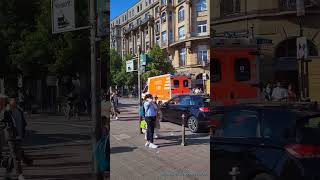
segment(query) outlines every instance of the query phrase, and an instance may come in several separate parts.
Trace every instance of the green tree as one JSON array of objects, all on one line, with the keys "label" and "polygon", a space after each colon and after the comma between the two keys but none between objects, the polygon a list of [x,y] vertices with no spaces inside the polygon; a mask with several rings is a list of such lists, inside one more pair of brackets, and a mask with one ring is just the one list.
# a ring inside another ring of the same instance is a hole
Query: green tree
[{"label": "green tree", "polygon": [[166,55],[163,51],[159,46],[155,46],[149,51],[148,55],[146,71],[147,72],[143,73],[142,78],[143,82],[147,82],[145,81],[150,77],[166,74],[171,74],[175,73],[175,70],[172,64],[168,59]]}]

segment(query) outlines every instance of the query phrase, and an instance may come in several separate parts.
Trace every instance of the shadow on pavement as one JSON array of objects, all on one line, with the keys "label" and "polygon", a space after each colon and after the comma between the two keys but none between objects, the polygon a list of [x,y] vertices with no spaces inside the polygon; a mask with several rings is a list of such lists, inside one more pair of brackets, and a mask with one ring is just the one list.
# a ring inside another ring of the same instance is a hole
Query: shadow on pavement
[{"label": "shadow on pavement", "polygon": [[137,149],[137,147],[127,147],[121,146],[123,147],[111,147],[110,151],[112,155],[113,154],[122,153],[134,151],[134,149]]},{"label": "shadow on pavement", "polygon": [[53,175],[26,175],[25,177],[26,179],[39,180],[71,180],[92,180],[94,179],[91,173],[86,173],[80,174],[80,173],[78,174],[71,174]]},{"label": "shadow on pavement", "polygon": [[[188,134],[190,135],[186,135],[185,139],[185,143],[190,146],[191,145],[209,145],[210,141],[209,138],[205,139],[199,139],[197,138],[209,137],[209,135],[207,134]],[[155,143],[161,147],[176,146],[181,144],[181,135],[175,135],[171,136],[161,136],[161,138],[159,140],[161,139],[170,141],[172,142],[165,143],[161,143],[157,144],[157,142]]]},{"label": "shadow on pavement", "polygon": [[56,159],[54,160],[58,159],[72,157],[72,155],[60,154],[36,154],[38,155],[27,154],[31,159],[36,160],[41,160]]},{"label": "shadow on pavement", "polygon": [[27,137],[24,142],[24,146],[26,147],[30,146],[34,146],[49,145],[54,144],[65,143],[82,140],[90,140],[91,137],[89,135],[71,134],[38,134],[37,131],[28,130],[27,133]]},{"label": "shadow on pavement", "polygon": [[61,168],[65,167],[66,168],[74,168],[76,166],[83,166],[88,167],[92,164],[89,162],[66,162],[64,163],[47,164],[34,164],[32,167],[50,168],[58,167]]}]

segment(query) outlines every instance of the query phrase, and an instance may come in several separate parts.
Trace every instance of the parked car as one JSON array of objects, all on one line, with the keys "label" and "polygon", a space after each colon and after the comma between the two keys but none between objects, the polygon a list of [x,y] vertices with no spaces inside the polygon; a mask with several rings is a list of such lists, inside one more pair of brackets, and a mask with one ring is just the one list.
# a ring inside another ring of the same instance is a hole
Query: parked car
[{"label": "parked car", "polygon": [[162,121],[167,121],[182,125],[182,114],[185,114],[185,124],[191,132],[195,133],[208,130],[208,125],[211,120],[211,115],[212,113],[210,107],[210,97],[202,95],[177,95],[164,104],[161,108],[160,112]]},{"label": "parked car", "polygon": [[224,114],[220,120],[219,127],[215,130],[215,134],[211,139],[211,180],[218,180],[231,179],[231,174],[237,175],[237,180],[320,180],[320,112],[313,110],[302,110],[298,108],[286,107],[275,105],[270,106],[260,105],[236,105],[224,108]]}]

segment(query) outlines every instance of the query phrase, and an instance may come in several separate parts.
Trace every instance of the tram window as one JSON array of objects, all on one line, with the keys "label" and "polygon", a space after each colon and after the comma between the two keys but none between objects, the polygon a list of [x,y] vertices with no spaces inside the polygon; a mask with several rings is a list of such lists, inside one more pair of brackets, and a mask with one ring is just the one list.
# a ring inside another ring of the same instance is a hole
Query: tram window
[{"label": "tram window", "polygon": [[175,80],[173,81],[174,87],[175,88],[179,88],[179,80]]},{"label": "tram window", "polygon": [[210,77],[211,82],[217,82],[221,80],[221,65],[219,59],[212,59],[210,65],[210,75],[211,79]]},{"label": "tram window", "polygon": [[235,80],[240,81],[249,81],[251,79],[251,75],[250,62],[247,58],[239,58],[241,59],[236,59],[235,64]]}]

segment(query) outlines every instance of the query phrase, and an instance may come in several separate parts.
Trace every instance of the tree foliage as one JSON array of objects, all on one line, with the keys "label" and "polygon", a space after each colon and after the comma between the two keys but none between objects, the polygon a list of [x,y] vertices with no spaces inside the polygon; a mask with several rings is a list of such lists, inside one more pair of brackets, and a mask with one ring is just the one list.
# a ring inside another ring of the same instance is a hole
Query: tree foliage
[{"label": "tree foliage", "polygon": [[147,66],[146,68],[147,70],[142,76],[143,81],[146,82],[146,80],[150,77],[166,74],[171,74],[175,73],[175,70],[171,62],[169,61],[168,61],[167,57],[163,51],[159,46],[155,46],[149,51],[148,55]]}]

